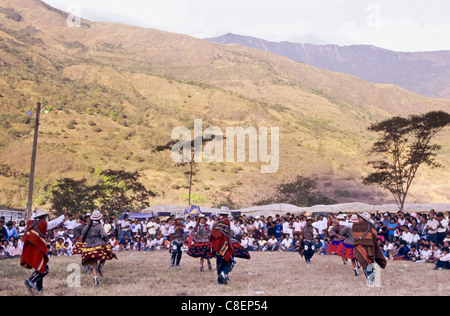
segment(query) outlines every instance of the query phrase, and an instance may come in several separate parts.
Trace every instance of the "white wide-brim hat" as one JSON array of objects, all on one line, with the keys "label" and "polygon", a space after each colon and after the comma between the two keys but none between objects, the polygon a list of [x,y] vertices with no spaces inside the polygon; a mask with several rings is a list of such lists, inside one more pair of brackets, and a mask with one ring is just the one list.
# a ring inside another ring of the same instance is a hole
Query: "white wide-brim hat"
[{"label": "white wide-brim hat", "polygon": [[362,214],[358,214],[359,216],[367,221],[370,221],[371,219],[371,217],[369,213],[365,212]]},{"label": "white wide-brim hat", "polygon": [[91,220],[98,221],[102,219],[103,217],[103,215],[97,210],[93,212],[91,216],[90,215]]},{"label": "white wide-brim hat", "polygon": [[37,211],[34,217],[34,218],[38,218],[46,216],[48,216],[48,213],[41,209]]},{"label": "white wide-brim hat", "polygon": [[343,214],[339,214],[336,218],[340,220],[344,220],[346,217],[347,216]]},{"label": "white wide-brim hat", "polygon": [[355,223],[359,222],[359,218],[358,215],[354,214],[354,216],[353,214],[349,220],[349,222],[354,223]]}]

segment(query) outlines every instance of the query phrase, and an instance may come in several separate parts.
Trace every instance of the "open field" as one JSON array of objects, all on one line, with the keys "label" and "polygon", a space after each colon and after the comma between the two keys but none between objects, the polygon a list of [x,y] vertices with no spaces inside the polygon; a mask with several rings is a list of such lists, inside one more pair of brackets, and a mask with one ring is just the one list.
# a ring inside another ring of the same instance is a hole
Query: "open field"
[{"label": "open field", "polygon": [[[351,267],[344,268],[340,258],[336,256],[315,256],[310,267],[306,267],[303,259],[296,253],[253,253],[250,261],[240,259],[230,275],[231,281],[229,286],[217,286],[215,271],[200,273],[198,260],[183,254],[180,268],[170,268],[168,251],[148,253],[140,253],[134,252],[118,253],[119,260],[109,261],[103,270],[104,274],[99,287],[93,287],[92,276],[81,273],[80,287],[68,287],[67,280],[72,280],[74,270],[67,267],[73,263],[76,268],[80,261],[80,256],[66,257],[52,257],[50,263],[50,273],[44,280],[45,291],[43,295],[52,296],[201,296],[363,296],[417,296],[450,296],[450,270],[433,271],[433,264],[415,264],[408,262],[389,262],[387,268],[381,272],[381,287],[367,288],[362,271],[360,276],[354,277]],[[19,259],[0,260],[0,296],[18,296],[29,295],[28,291],[22,283],[32,272],[19,266]]]}]

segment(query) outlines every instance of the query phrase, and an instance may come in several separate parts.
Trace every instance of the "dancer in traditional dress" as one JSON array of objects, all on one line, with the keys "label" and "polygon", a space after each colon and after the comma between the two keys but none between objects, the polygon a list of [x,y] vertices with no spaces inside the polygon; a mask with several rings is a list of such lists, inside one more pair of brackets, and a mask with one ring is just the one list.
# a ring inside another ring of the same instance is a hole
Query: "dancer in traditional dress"
[{"label": "dancer in traditional dress", "polygon": [[375,268],[374,264],[375,262],[383,269],[385,269],[387,262],[378,243],[377,231],[374,225],[370,221],[370,216],[367,212],[362,215],[358,214],[358,221],[353,224],[354,253],[356,258],[364,270],[366,277],[368,286],[372,286],[374,284],[375,272]]},{"label": "dancer in traditional dress", "polygon": [[169,251],[171,254],[171,267],[177,266],[179,268],[182,256],[182,250],[183,244],[185,240],[184,228],[184,224],[182,222],[183,216],[180,215],[175,218],[175,223],[170,226],[169,231],[170,238]]},{"label": "dancer in traditional dress", "polygon": [[211,252],[211,245],[210,241],[211,231],[209,227],[206,223],[206,218],[204,215],[200,215],[197,221],[196,225],[191,233],[193,237],[193,243],[191,244],[187,253],[190,256],[196,258],[200,258],[200,271],[204,273],[204,261],[206,258],[208,265],[208,269],[212,271],[212,267],[210,259],[213,258],[213,254]]},{"label": "dancer in traditional dress", "polygon": [[[74,249],[72,253],[74,255],[82,255],[86,242],[82,242],[81,238],[81,234],[84,228],[90,224],[91,220],[90,218],[91,214],[87,213],[84,217],[80,215],[80,220],[81,224],[74,228],[73,232],[74,234],[74,238],[75,244]],[[84,269],[87,274],[92,272],[93,268],[93,265],[87,265],[82,267],[84,268]]]},{"label": "dancer in traditional dress", "polygon": [[350,225],[343,226],[339,221],[343,218],[335,218],[333,223],[334,223],[330,230],[330,235],[333,239],[329,246],[328,245],[327,252],[330,254],[335,253],[342,258],[345,267],[347,267],[347,262],[349,258],[352,262],[352,265],[354,270],[355,276],[359,275],[357,264],[354,254],[353,238],[352,223],[358,222],[359,220],[357,215],[353,215],[350,220]]},{"label": "dancer in traditional dress", "polygon": [[34,269],[35,271],[28,280],[25,281],[25,284],[30,291],[36,290],[41,293],[43,290],[43,279],[49,272],[48,264],[49,260],[47,245],[46,241],[47,239],[47,231],[52,230],[64,221],[65,217],[65,214],[52,221],[47,222],[48,214],[43,210],[38,210],[31,218],[28,222],[23,239],[23,248],[20,265],[28,269]]},{"label": "dancer in traditional dress", "polygon": [[314,230],[316,230],[318,235],[320,233],[317,228],[316,228],[312,225],[313,221],[312,218],[307,218],[307,222],[302,231],[301,240],[299,250],[299,254],[303,257],[304,257],[307,265],[311,264],[311,259],[314,255],[315,251],[315,249]]},{"label": "dancer in traditional dress", "polygon": [[220,212],[218,221],[214,225],[211,234],[211,239],[212,251],[216,256],[217,263],[218,283],[220,285],[227,285],[229,281],[229,274],[233,267],[236,262],[235,261],[233,255],[233,246],[230,239],[230,222],[228,218],[228,212]]},{"label": "dancer in traditional dress", "polygon": [[235,223],[231,222],[230,227],[230,239],[233,246],[233,256],[236,258],[240,258],[249,260],[251,257],[248,251],[241,245],[240,240],[242,239],[243,233],[242,229],[237,225]]},{"label": "dancer in traditional dress", "polygon": [[91,215],[92,214],[88,213],[84,216],[80,216],[80,224],[73,229],[74,238],[75,244],[74,249],[72,253],[74,255],[82,254],[85,243],[82,242],[80,238],[82,232],[84,228],[90,224],[91,220],[90,217]]},{"label": "dancer in traditional dress", "polygon": [[86,242],[82,255],[82,264],[85,266],[92,264],[93,266],[94,286],[99,285],[99,276],[103,276],[102,268],[107,260],[118,259],[107,240],[107,236],[101,223],[100,222],[103,216],[99,211],[94,211],[91,216],[91,221],[89,225],[84,228],[81,234],[82,242]]}]

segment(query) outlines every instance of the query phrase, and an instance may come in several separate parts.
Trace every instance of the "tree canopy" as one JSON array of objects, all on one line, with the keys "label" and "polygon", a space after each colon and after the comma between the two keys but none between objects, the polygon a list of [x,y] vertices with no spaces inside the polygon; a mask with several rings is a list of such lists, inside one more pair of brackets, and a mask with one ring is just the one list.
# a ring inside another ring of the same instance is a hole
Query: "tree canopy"
[{"label": "tree canopy", "polygon": [[426,165],[432,168],[439,168],[444,167],[435,158],[438,152],[442,147],[438,144],[432,144],[432,141],[439,132],[450,124],[450,114],[442,111],[435,111],[420,115],[413,115],[407,118],[395,117],[370,126],[369,130],[375,132],[380,133],[380,139],[374,143],[370,151],[377,159],[367,162],[375,171],[362,179],[366,185],[375,184],[391,192],[400,210],[403,210],[406,198],[418,170],[421,165]]}]

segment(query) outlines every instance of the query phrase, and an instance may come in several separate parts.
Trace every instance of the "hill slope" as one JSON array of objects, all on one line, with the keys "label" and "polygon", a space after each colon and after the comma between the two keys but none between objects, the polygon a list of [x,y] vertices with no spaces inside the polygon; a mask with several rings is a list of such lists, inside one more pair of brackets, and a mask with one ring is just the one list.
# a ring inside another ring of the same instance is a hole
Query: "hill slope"
[{"label": "hill slope", "polygon": [[[43,102],[49,113],[42,116],[37,164],[36,203],[45,203],[45,187],[62,177],[88,178],[91,183],[97,180],[98,171],[109,168],[141,171],[146,185],[160,194],[151,204],[184,204],[187,180],[183,174],[185,170],[174,165],[169,152],[155,153],[153,149],[169,140],[174,127],[185,126],[192,128],[194,119],[203,119],[203,127],[216,126],[224,130],[229,126],[280,127],[280,169],[276,174],[262,175],[260,171],[261,163],[199,163],[194,185],[195,202],[205,206],[219,205],[224,200],[245,207],[272,194],[277,183],[291,180],[298,174],[314,177],[323,191],[341,202],[357,201],[379,203],[390,201],[386,193],[361,185],[361,176],[366,173],[367,150],[375,138],[366,130],[370,123],[398,114],[405,115],[439,109],[450,111],[450,101],[427,98],[395,86],[369,83],[353,76],[323,70],[265,52],[236,45],[223,45],[182,35],[112,23],[99,23],[83,20],[80,27],[68,27],[66,13],[52,8],[38,0],[0,0],[0,113],[0,204],[20,206],[26,201],[26,175],[28,171],[32,137],[30,120],[24,112],[32,109],[37,101]],[[448,174],[446,170],[433,171],[423,168],[409,202],[447,202]],[[449,166],[450,139],[448,131],[439,138],[444,147],[438,159]]]},{"label": "hill slope", "polygon": [[412,53],[396,52],[368,45],[339,46],[335,45],[319,45],[282,42],[272,42],[252,37],[233,34],[229,33],[219,37],[207,39],[213,42],[225,44],[237,44],[269,52],[320,68],[343,73],[348,73],[362,78],[366,81],[389,84],[395,84],[411,91],[430,97],[450,99],[450,51],[422,52]]}]

